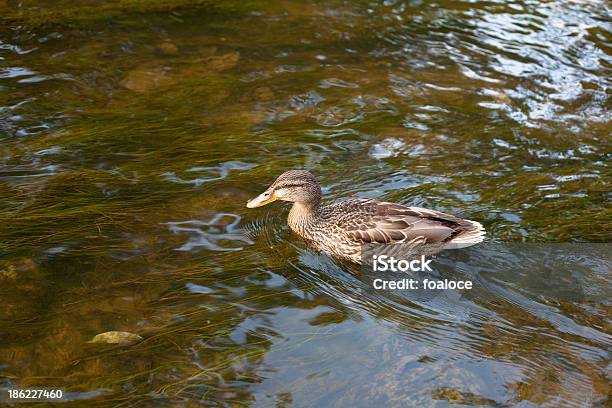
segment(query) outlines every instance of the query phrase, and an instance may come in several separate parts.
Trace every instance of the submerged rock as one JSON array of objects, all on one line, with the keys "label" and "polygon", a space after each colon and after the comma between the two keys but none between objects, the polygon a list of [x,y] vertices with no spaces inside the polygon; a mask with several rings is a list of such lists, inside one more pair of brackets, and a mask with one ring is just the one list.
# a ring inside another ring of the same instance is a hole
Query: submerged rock
[{"label": "submerged rock", "polygon": [[273,91],[268,87],[266,86],[261,86],[263,87],[256,88],[254,91],[254,96],[257,101],[268,101],[273,100],[275,96]]},{"label": "submerged rock", "polygon": [[157,67],[153,68],[138,68],[129,72],[125,78],[121,81],[121,85],[128,89],[137,92],[145,92],[155,88],[168,85],[176,81],[173,77],[169,75],[167,71],[162,68]]},{"label": "submerged rock", "polygon": [[143,338],[136,334],[128,332],[116,331],[109,331],[97,335],[91,340],[88,343],[116,344],[125,346],[134,344],[139,342],[143,340]]},{"label": "submerged rock", "polygon": [[[194,78],[201,78],[209,75],[213,73],[224,71],[233,68],[238,62],[240,58],[240,52],[230,52],[225,54],[212,56],[205,58],[199,59],[188,66],[169,67],[153,66],[143,66],[137,67],[130,71],[120,83],[124,87],[136,92],[145,92]],[[166,53],[172,52],[172,46],[177,47],[171,43],[165,43]]]},{"label": "submerged rock", "polygon": [[33,260],[29,258],[22,257],[7,261],[0,261],[0,280],[5,279],[16,280],[20,275],[23,276],[23,275],[30,276],[32,272],[36,272],[37,266]]},{"label": "submerged rock", "polygon": [[230,52],[228,53],[209,57],[206,65],[209,70],[214,71],[222,71],[230,69],[237,65],[240,58],[240,52]]},{"label": "submerged rock", "polygon": [[169,41],[165,41],[158,45],[158,50],[163,54],[169,56],[177,55],[178,53],[178,47],[173,42]]}]

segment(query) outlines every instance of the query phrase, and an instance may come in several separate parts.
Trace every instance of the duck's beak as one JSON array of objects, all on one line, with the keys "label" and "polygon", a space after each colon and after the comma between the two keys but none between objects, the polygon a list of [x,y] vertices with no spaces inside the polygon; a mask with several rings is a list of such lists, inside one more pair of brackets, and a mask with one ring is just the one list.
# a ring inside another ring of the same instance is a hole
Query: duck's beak
[{"label": "duck's beak", "polygon": [[254,208],[266,205],[267,204],[275,201],[279,199],[278,198],[275,193],[270,193],[269,191],[265,191],[265,192],[261,194],[253,199],[247,202],[246,206],[249,208]]}]

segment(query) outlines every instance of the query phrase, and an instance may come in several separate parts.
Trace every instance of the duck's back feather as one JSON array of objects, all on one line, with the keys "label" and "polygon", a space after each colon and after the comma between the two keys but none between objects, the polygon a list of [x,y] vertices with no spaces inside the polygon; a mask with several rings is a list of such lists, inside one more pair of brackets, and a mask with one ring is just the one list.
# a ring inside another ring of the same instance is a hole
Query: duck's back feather
[{"label": "duck's back feather", "polygon": [[321,219],[336,231],[342,231],[346,237],[358,244],[421,242],[425,244],[444,244],[449,247],[457,247],[473,245],[483,240],[485,232],[481,224],[437,211],[414,207],[407,207],[396,203],[382,202],[370,199],[352,199],[332,204],[321,208]]}]

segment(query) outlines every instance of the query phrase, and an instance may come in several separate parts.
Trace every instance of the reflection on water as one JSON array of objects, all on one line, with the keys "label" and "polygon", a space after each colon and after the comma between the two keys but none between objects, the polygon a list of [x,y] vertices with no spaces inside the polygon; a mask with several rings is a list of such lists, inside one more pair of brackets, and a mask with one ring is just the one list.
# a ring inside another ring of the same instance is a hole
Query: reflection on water
[{"label": "reflection on water", "polygon": [[[61,386],[70,393],[70,405],[132,405],[147,400],[151,405],[316,406],[604,406],[609,403],[610,275],[604,249],[576,258],[583,267],[570,270],[544,263],[545,255],[524,259],[506,248],[482,247],[478,265],[458,264],[457,271],[479,283],[468,296],[449,291],[434,297],[371,290],[370,280],[355,267],[316,253],[288,231],[282,203],[248,211],[243,205],[287,168],[308,168],[321,179],[326,198],[373,197],[455,213],[484,222],[492,242],[609,242],[611,237],[609,220],[610,50],[609,3],[600,0],[432,1],[310,2],[301,1],[203,2],[192,0],[98,2],[26,0],[0,3],[0,381],[0,386]],[[138,333],[145,341],[127,348],[86,344],[96,334],[113,330]],[[518,269],[517,259],[533,266]]]},{"label": "reflection on water", "polygon": [[239,162],[231,161],[229,162],[222,163],[218,166],[212,167],[193,167],[186,170],[186,172],[193,173],[204,173],[202,174],[210,173],[211,176],[185,180],[176,176],[174,172],[164,173],[165,179],[169,181],[180,183],[192,184],[196,186],[200,186],[204,183],[223,179],[227,177],[230,170],[249,170],[257,165]]},{"label": "reflection on water", "polygon": [[[182,251],[189,251],[195,248],[202,247],[212,251],[239,251],[243,249],[243,246],[224,247],[218,244],[222,242],[230,242],[248,244],[253,244],[253,241],[238,232],[237,227],[240,221],[240,217],[233,214],[219,213],[207,221],[193,220],[177,222],[169,222],[169,230],[175,233],[191,233],[196,235],[176,250]],[[228,223],[224,223],[225,218],[233,220]]]}]

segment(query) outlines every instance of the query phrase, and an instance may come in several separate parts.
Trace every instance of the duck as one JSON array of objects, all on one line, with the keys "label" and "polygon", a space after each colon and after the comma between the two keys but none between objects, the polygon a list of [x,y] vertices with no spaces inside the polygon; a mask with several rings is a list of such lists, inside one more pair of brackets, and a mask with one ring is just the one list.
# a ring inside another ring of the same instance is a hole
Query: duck
[{"label": "duck", "polygon": [[304,170],[290,170],[283,173],[263,192],[245,204],[249,208],[257,208],[279,200],[293,203],[288,215],[287,222],[290,229],[318,249],[335,257],[358,264],[362,264],[362,250],[365,245],[388,244],[408,244],[412,248],[431,246],[440,250],[466,247],[483,242],[486,231],[480,223],[438,211],[372,199],[356,198],[343,199],[328,205],[321,205],[322,190],[314,175]]}]

